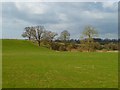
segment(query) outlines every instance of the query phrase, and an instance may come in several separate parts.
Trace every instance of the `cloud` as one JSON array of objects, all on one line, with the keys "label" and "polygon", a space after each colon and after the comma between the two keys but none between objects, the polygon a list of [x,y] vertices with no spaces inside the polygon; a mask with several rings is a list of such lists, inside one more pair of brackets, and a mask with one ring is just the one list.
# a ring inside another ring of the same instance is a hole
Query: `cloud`
[{"label": "cloud", "polygon": [[117,2],[103,2],[102,4],[104,8],[110,8],[110,9],[118,7],[117,6]]},{"label": "cloud", "polygon": [[27,11],[29,15],[30,14],[44,14],[46,12],[47,6],[46,5],[42,3],[43,4],[39,3],[36,3],[32,2],[34,3],[26,2],[28,3],[23,2],[19,3],[20,2],[16,2],[15,5],[16,6],[18,10],[23,11]]},{"label": "cloud", "polygon": [[[97,3],[91,2],[76,2],[78,3],[72,2],[62,2],[58,3],[52,2],[24,2],[26,3],[21,2],[17,2],[11,3],[7,2],[2,4],[3,6],[2,12],[3,16],[2,15],[3,21],[3,38],[22,38],[21,35],[21,34],[26,26],[39,25],[44,25],[48,31],[49,30],[59,33],[64,30],[68,30],[71,34],[71,38],[79,38],[85,26],[90,24],[91,25],[95,26],[98,31],[100,32],[100,36],[102,37],[106,36],[109,38],[116,38],[115,36],[116,33],[116,36],[118,32],[117,27],[118,27],[117,22],[118,24],[117,8],[114,8],[116,3],[102,2],[95,2]],[[108,33],[113,34],[115,34],[113,35],[107,35]],[[12,33],[9,32],[14,32],[14,34]]]},{"label": "cloud", "polygon": [[2,38],[2,3],[0,3],[0,38]]},{"label": "cloud", "polygon": [[118,34],[114,33],[106,33],[102,35],[99,36],[103,38],[108,38],[106,39],[110,38],[108,39],[113,39],[114,36],[114,39],[118,39]]}]

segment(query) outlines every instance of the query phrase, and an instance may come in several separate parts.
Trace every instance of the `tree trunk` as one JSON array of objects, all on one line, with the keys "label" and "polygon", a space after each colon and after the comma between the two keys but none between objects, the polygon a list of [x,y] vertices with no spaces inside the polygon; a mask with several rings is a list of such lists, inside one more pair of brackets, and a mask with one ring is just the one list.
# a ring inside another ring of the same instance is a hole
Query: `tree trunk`
[{"label": "tree trunk", "polygon": [[90,38],[88,38],[88,52],[90,52]]},{"label": "tree trunk", "polygon": [[38,41],[38,45],[40,46],[40,41]]},{"label": "tree trunk", "polygon": [[30,36],[29,39],[30,41]]}]

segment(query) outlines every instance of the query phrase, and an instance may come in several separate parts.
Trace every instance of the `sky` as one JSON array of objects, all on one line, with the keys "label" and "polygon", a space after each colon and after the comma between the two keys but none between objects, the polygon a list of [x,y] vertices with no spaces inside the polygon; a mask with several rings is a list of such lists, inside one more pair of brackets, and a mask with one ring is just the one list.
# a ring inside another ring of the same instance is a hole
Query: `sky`
[{"label": "sky", "polygon": [[79,39],[85,27],[85,26],[90,25],[94,26],[99,33],[99,34],[98,38],[102,38],[117,39],[118,37],[118,3],[116,2],[111,2],[113,1],[109,2],[2,2],[2,9],[0,9],[2,12],[2,22],[0,22],[2,26],[2,38],[17,39],[22,39],[21,33],[22,34],[23,32],[25,27],[30,26],[43,25],[46,29],[47,30],[55,32],[59,34],[64,30],[68,30],[70,32],[71,38],[75,39]]}]

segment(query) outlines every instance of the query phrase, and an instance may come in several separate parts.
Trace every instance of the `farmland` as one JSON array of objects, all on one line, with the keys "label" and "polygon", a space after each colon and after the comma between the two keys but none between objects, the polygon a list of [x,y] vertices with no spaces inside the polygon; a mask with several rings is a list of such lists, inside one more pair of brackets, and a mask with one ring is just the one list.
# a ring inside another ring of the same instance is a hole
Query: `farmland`
[{"label": "farmland", "polygon": [[116,52],[69,52],[65,51],[63,52],[51,50],[44,47],[39,47],[28,41],[24,40],[3,40],[2,54],[2,72],[3,76],[2,78],[3,80],[2,84],[3,88],[117,88],[118,86],[118,53]]}]

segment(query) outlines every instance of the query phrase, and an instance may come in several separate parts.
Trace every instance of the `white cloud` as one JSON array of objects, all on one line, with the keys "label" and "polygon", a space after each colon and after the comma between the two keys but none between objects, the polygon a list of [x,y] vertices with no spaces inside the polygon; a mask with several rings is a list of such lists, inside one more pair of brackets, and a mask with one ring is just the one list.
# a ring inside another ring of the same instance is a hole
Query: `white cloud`
[{"label": "white cloud", "polygon": [[[85,17],[92,20],[103,20],[104,22],[108,21],[109,20],[114,20],[111,22],[116,22],[118,18],[118,16],[117,12],[112,13],[114,12],[110,12],[98,11],[100,10],[96,11],[97,10],[93,11],[95,10],[91,11],[86,10],[84,11],[81,12],[83,13],[79,14],[84,18]],[[106,20],[107,21],[105,21],[105,20]]]},{"label": "white cloud", "polygon": [[112,39],[115,38],[113,39],[118,39],[118,34],[114,33],[107,33],[100,35],[102,38],[107,38]]},{"label": "white cloud", "polygon": [[59,13],[58,15],[60,20],[65,21],[67,21],[68,20],[66,15],[62,13]]},{"label": "white cloud", "polygon": [[1,2],[104,2],[108,1],[106,2],[112,1],[116,2],[114,1],[118,2],[120,0],[4,0]]},{"label": "white cloud", "polygon": [[89,11],[83,11],[82,15],[85,17],[86,15],[87,18],[96,19],[103,19],[104,17],[103,13],[99,12]]},{"label": "white cloud", "polygon": [[15,4],[18,9],[22,11],[26,11],[32,14],[44,14],[46,12],[47,6],[45,4],[41,3],[37,4],[39,3],[33,3],[35,2],[31,3],[27,2],[28,3],[24,2],[25,3],[21,2],[16,2]]},{"label": "white cloud", "polygon": [[0,38],[2,38],[2,3],[0,3]]},{"label": "white cloud", "polygon": [[[5,3],[4,6],[4,12],[3,12],[5,16],[3,17],[4,19],[3,25],[4,27],[4,37],[9,37],[6,35],[17,37],[19,36],[20,37],[24,29],[24,27],[31,25],[44,25],[46,29],[59,33],[64,30],[68,30],[71,34],[71,37],[75,38],[79,38],[79,33],[85,28],[82,28],[86,25],[90,25],[89,24],[94,26],[98,28],[95,29],[101,28],[99,30],[101,35],[102,34],[111,33],[111,35],[105,35],[101,37],[107,36],[105,37],[110,37],[110,36],[114,38],[116,36],[111,36],[113,32],[116,32],[117,28],[116,24],[117,22],[118,17],[117,16],[117,11],[114,12],[108,9],[108,8],[112,8],[112,5],[114,4],[110,4],[104,3],[106,4],[98,3],[72,3],[46,3],[38,2],[40,3],[30,2],[25,3],[17,2],[14,4],[9,4]],[[13,36],[11,32],[14,30],[14,34]],[[102,5],[104,5],[105,10],[104,11]],[[5,8],[5,7],[9,7],[10,8]],[[88,6],[89,5],[91,6]]]},{"label": "white cloud", "polygon": [[104,8],[109,8],[114,10],[118,8],[118,3],[116,2],[111,2],[113,1],[109,2],[102,2],[103,9]]}]

